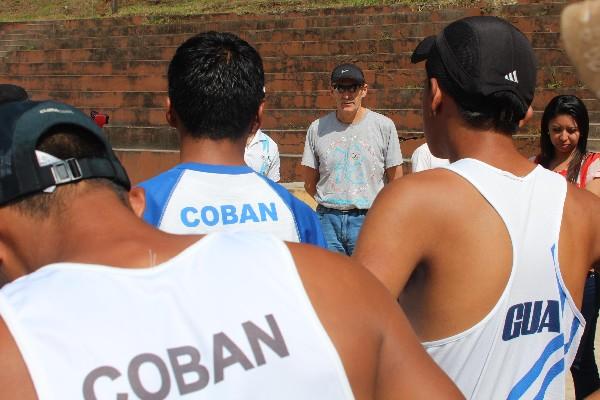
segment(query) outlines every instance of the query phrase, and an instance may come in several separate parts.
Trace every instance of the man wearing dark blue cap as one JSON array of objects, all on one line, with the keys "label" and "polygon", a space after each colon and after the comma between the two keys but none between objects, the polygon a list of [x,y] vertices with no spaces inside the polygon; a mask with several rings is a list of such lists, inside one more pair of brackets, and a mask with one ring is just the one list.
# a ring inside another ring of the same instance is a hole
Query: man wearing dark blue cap
[{"label": "man wearing dark blue cap", "polygon": [[402,157],[395,125],[392,120],[363,106],[362,101],[367,94],[368,89],[362,70],[354,64],[340,64],[331,73],[331,93],[336,103],[336,110],[313,122],[307,132],[302,162],[304,169],[304,185],[306,190],[318,203],[317,211],[329,249],[348,255],[352,254],[358,234],[367,213],[375,197],[384,185],[384,180],[390,181],[402,176]]},{"label": "man wearing dark blue cap", "polygon": [[511,137],[531,116],[536,77],[536,60],[528,39],[507,21],[494,17],[470,17],[452,23],[436,36],[428,37],[419,44],[412,55],[413,63],[426,61],[427,80],[422,103],[425,136],[433,155],[453,161],[450,166],[428,171],[397,181],[381,192],[369,214],[358,242],[355,257],[377,276],[400,302],[429,353],[459,387],[467,398],[479,399],[564,398],[566,372],[574,358],[585,323],[579,311],[585,277],[590,266],[600,258],[600,202],[596,196],[567,184],[561,176],[533,164],[520,154]]},{"label": "man wearing dark blue cap", "polygon": [[335,254],[312,246],[287,244],[271,236],[254,233],[216,233],[206,237],[174,235],[159,231],[135,216],[126,199],[130,181],[99,127],[79,110],[61,103],[22,101],[0,105],[0,271],[10,280],[0,291],[0,399],[156,399],[198,397],[217,399],[279,399],[424,398],[460,399],[457,389],[425,353],[404,317],[383,287],[364,269]]}]

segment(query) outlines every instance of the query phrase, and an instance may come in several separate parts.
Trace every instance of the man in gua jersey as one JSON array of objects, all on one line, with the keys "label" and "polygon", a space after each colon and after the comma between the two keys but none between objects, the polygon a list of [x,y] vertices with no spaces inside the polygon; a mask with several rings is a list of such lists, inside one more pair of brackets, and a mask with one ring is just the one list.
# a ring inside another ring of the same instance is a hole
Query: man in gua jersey
[{"label": "man in gua jersey", "polygon": [[563,177],[531,164],[516,148],[511,135],[533,114],[531,108],[536,82],[536,61],[530,44],[524,35],[508,22],[496,17],[470,17],[452,23],[436,36],[428,37],[417,46],[411,59],[414,63],[426,61],[427,78],[422,103],[425,136],[431,151],[437,157],[450,159],[453,164],[395,181],[380,194],[368,216],[357,245],[355,258],[373,272],[399,301],[427,351],[454,381],[466,397],[475,399],[564,398],[565,377],[576,351],[585,322],[579,312],[586,272],[600,256],[600,201],[593,195],[565,183]]}]

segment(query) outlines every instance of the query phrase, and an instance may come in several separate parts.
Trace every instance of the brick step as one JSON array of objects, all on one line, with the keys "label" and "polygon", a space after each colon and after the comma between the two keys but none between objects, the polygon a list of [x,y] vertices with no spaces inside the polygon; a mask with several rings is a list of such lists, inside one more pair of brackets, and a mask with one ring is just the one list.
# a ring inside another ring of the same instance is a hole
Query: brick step
[{"label": "brick step", "polygon": [[[407,52],[379,53],[368,49],[363,53],[358,52],[351,42],[338,42],[332,44],[329,48],[337,48],[344,53],[337,52],[311,55],[307,54],[291,55],[284,53],[279,53],[263,55],[263,61],[269,70],[273,72],[300,71],[329,71],[340,62],[352,61],[363,65],[367,64],[369,69],[377,69],[387,66],[392,69],[399,68],[406,68],[412,65],[410,61],[411,50]],[[112,62],[145,61],[167,61],[171,59],[176,47],[157,47],[143,48],[103,49],[28,50],[20,50],[12,52],[6,62],[39,63],[98,61],[114,60]],[[568,58],[561,49],[535,49],[536,55],[539,65],[567,66],[571,65]],[[332,56],[328,54],[346,54],[339,56]],[[298,48],[291,52],[299,52]],[[320,47],[315,45],[315,50]]]},{"label": "brick step", "polygon": [[[137,184],[171,168],[179,163],[179,151],[166,151],[127,149],[117,149],[116,153],[126,170],[133,185]],[[288,156],[283,153],[280,157],[280,166],[281,182],[297,182],[302,180],[301,170],[300,166],[301,158],[296,156]]]},{"label": "brick step", "polygon": [[[317,71],[326,72],[332,71],[335,66],[347,62],[356,63],[365,69],[380,70],[410,68],[424,68],[421,66],[416,66],[410,62],[411,51],[405,53],[372,53],[360,54],[352,53],[327,56],[328,55],[306,56],[263,56],[263,62],[265,66],[265,70],[271,72],[287,72],[291,71],[300,72],[313,72]],[[553,66],[557,67],[566,66],[571,66],[570,61],[561,49],[535,49],[538,65],[543,66]]]},{"label": "brick step", "polygon": [[169,61],[165,60],[158,61],[154,60],[141,60],[118,62],[120,61],[105,61],[47,62],[38,62],[34,63],[20,62],[5,62],[0,65],[0,73],[10,75],[110,75],[114,76],[125,75],[166,75],[168,67]]},{"label": "brick step", "polygon": [[[75,70],[69,70],[69,63],[59,63],[66,68],[56,68],[63,74],[59,75],[35,74],[31,71],[26,71],[32,65],[39,66],[44,64],[19,64],[21,70],[17,72],[9,69],[5,72],[8,76],[17,75],[27,76],[33,79],[39,75],[45,80],[62,81],[54,86],[59,91],[62,85],[72,87],[77,84],[71,82],[88,77],[96,77],[103,88],[110,83],[111,78],[119,78],[151,76],[161,79],[166,75],[166,67],[153,62],[147,69],[141,61],[131,63],[123,63],[121,73],[101,75],[92,73],[82,74]],[[290,72],[286,73],[265,73],[267,91],[275,96],[280,92],[299,91],[314,92],[330,88],[330,72],[325,72]],[[408,88],[421,87],[427,75],[423,68],[412,67],[411,69],[393,69],[382,71],[364,70],[365,78],[371,88],[375,89]],[[562,88],[572,88],[582,86],[573,67],[543,67],[538,70],[537,87]],[[133,71],[128,70],[125,64],[130,64],[134,67]],[[145,89],[140,87],[132,90],[141,90]],[[87,90],[98,90],[100,89],[87,88]],[[92,68],[92,72],[100,68]],[[73,75],[65,75],[71,71]],[[294,106],[301,106],[295,102]]]},{"label": "brick step", "polygon": [[[0,46],[21,45],[19,44],[28,43],[26,44],[33,46],[28,42],[35,39],[32,37],[14,38],[16,39],[7,38],[3,36],[0,36]],[[36,50],[39,46],[35,46]]]},{"label": "brick step", "polygon": [[[144,148],[170,150],[177,150],[179,145],[176,131],[172,128],[165,125],[164,118],[164,110],[154,110],[150,113],[144,114],[147,119],[152,118],[156,119],[155,124],[132,126],[137,121],[132,120],[130,124],[125,120],[131,112],[127,110],[111,114],[111,124],[104,127],[114,147],[127,148]],[[314,119],[326,114],[327,110],[272,110],[265,113],[263,128],[278,143],[286,148],[281,152],[300,153],[304,142],[304,137],[307,127]],[[391,118],[397,126],[399,137],[403,139],[422,136],[422,120],[420,110],[381,110],[383,114]],[[542,111],[534,111],[534,117],[521,131],[522,135],[528,134],[538,137]],[[590,114],[591,121],[589,134],[590,138],[600,139],[600,116],[600,112],[593,110]],[[296,123],[297,126],[284,129],[281,123],[273,123],[273,120],[284,119],[288,123],[293,120],[293,116],[305,119]]]},{"label": "brick step", "polygon": [[[179,151],[173,151],[147,150],[141,149],[121,149],[117,148],[116,153],[126,169],[134,185],[169,169],[179,163]],[[301,158],[299,154],[289,154],[282,152],[280,153],[281,167],[281,182],[302,182],[301,167]],[[515,145],[519,151],[527,157],[531,157],[535,155],[539,152],[539,138],[531,136],[526,136],[518,135],[514,137]],[[409,172],[410,165],[409,161],[414,149],[425,141],[421,138],[419,139],[413,139],[401,142],[402,153],[405,160],[404,167],[405,172]]]},{"label": "brick step", "polygon": [[[270,42],[254,43],[254,46],[264,58],[270,56],[312,56],[336,54],[400,53],[405,52],[412,52],[421,39],[412,37],[401,40],[383,39],[333,40],[286,42]],[[28,58],[38,56],[37,62],[44,61],[39,58],[41,52],[46,61],[63,60],[80,61],[97,60],[96,54],[109,52],[114,54],[114,60],[121,61],[124,55],[128,61],[132,55],[137,59],[153,60],[170,59],[179,45],[179,43],[168,45],[159,45],[145,44],[126,46],[103,47],[99,42],[96,47],[78,47],[63,49],[37,49],[27,50],[28,54],[26,60],[19,59],[20,54],[16,54],[18,61],[36,62],[36,59]],[[161,56],[166,50],[170,53],[168,59]]]},{"label": "brick step", "polygon": [[[158,60],[149,58],[157,53],[161,54],[165,52],[163,48],[152,47],[152,51],[141,52],[134,49],[120,49],[111,53],[108,49],[87,49],[84,54],[78,54],[73,50],[55,50],[51,51],[35,50],[24,50],[13,53],[5,62],[0,65],[0,72],[17,75],[53,74],[70,72],[84,75],[91,74],[98,75],[149,74],[166,73],[167,67],[174,50],[170,49],[164,58]],[[416,68],[410,61],[410,52],[392,53],[370,53],[358,54],[354,52],[349,55],[323,55],[313,56],[303,55],[283,57],[279,56],[263,56],[265,71],[274,73],[291,71],[300,72],[329,72],[337,65],[344,62],[353,62],[359,64],[366,70],[374,70],[378,71],[391,69]],[[558,49],[537,50],[540,57],[558,58],[566,66],[571,65],[561,58],[562,50]],[[539,62],[540,66],[552,65],[545,62]],[[544,52],[552,55],[544,57]],[[76,60],[73,56],[79,56],[80,60]],[[127,55],[131,58],[123,60]],[[136,57],[140,59],[130,59]]]},{"label": "brick step", "polygon": [[86,75],[82,76],[54,75],[4,76],[0,75],[0,79],[10,80],[14,84],[22,86],[26,89],[34,91],[38,90],[51,91],[99,91],[108,90],[139,91],[164,91],[167,87],[166,79],[162,76],[140,76],[136,75],[126,76],[113,76],[109,75],[101,76]]},{"label": "brick step", "polygon": [[[179,149],[179,136],[177,132],[174,128],[167,126],[145,127],[105,125],[104,130],[114,148],[128,149],[169,150],[175,151]],[[262,128],[278,145],[279,153],[300,154],[304,145],[305,140],[306,130],[292,130],[269,129]],[[405,137],[422,136],[420,132],[407,132]]]},{"label": "brick step", "polygon": [[33,21],[29,22],[6,22],[0,24],[0,33],[15,33],[32,32],[43,31],[53,29],[55,22],[46,22]]},{"label": "brick step", "polygon": [[95,18],[81,19],[49,20],[39,20],[5,23],[0,25],[0,29],[29,31],[36,30],[45,30],[52,31],[58,29],[71,29],[75,31],[82,29],[93,27],[109,27],[117,25],[138,25],[147,21],[147,18],[142,16],[131,16],[129,17]]},{"label": "brick step", "polygon": [[[154,150],[175,151],[179,149],[179,137],[177,131],[173,128],[165,125],[161,126],[147,127],[125,126],[106,125],[103,129],[110,141],[113,147],[123,149],[139,149]],[[301,155],[305,140],[306,129],[287,129],[289,130],[260,128],[266,133],[278,144],[280,153]],[[419,130],[415,131],[399,131],[398,133],[402,143],[413,138],[423,138],[423,133]]]},{"label": "brick step", "polygon": [[23,33],[0,33],[0,39],[1,37],[0,43],[4,43],[11,44],[10,42],[15,41],[33,41],[42,38],[42,34],[30,32],[25,32]]},{"label": "brick step", "polygon": [[[165,72],[157,68],[152,74],[108,75],[48,75],[20,74],[16,75],[12,73],[0,74],[0,79],[14,82],[30,90],[59,91],[72,91],[76,90],[87,91],[164,91],[167,87]],[[281,91],[299,91],[312,92],[330,89],[330,72],[306,73],[287,73],[265,73],[265,79],[266,89],[269,94],[276,94]],[[366,80],[372,89],[418,88],[423,86],[426,75],[422,68],[413,66],[412,69],[402,69],[382,71],[365,70]],[[563,90],[570,88],[577,88],[582,86],[571,67],[540,68],[536,86],[544,88],[559,88]]]},{"label": "brick step", "polygon": [[[268,43],[282,43],[289,44],[317,42],[330,41],[354,41],[358,40],[399,41],[409,41],[408,45],[420,41],[424,37],[438,32],[446,23],[441,24],[408,24],[377,26],[324,27],[309,29],[296,29],[252,31],[239,32],[241,37],[258,46]],[[74,36],[57,38],[50,40],[43,40],[44,35],[40,34],[37,42],[36,49],[43,50],[91,48],[118,48],[160,46],[177,46],[182,43],[194,33],[162,34],[157,34],[129,36],[108,36],[94,37]],[[560,38],[558,32],[535,32],[527,34],[534,48],[560,48]],[[13,38],[4,38],[9,45],[11,40],[32,40],[37,38],[32,35]]]},{"label": "brick step", "polygon": [[[413,24],[419,23],[424,26],[424,32],[434,33],[429,26],[436,23],[447,23],[463,16],[476,15],[481,15],[481,10],[477,8],[466,8],[440,14],[441,19],[433,19],[431,12],[392,13],[374,14],[340,15],[333,18],[329,16],[299,16],[295,17],[281,16],[269,16],[259,19],[254,19],[239,17],[229,20],[222,20],[207,19],[197,22],[188,23],[182,20],[172,20],[165,24],[139,24],[128,25],[118,24],[88,28],[84,27],[70,28],[56,25],[53,31],[46,31],[47,37],[56,37],[73,35],[78,36],[103,37],[108,36],[137,36],[160,33],[167,34],[187,33],[194,34],[201,31],[210,30],[238,32],[257,30],[302,29],[324,27],[369,25],[374,26]],[[540,15],[530,16],[509,15],[505,17],[524,32],[539,32],[559,31],[559,18],[555,15]]]},{"label": "brick step", "polygon": [[[135,92],[113,91],[79,91],[29,90],[30,96],[35,99],[46,99],[50,98],[84,108],[92,108],[101,111],[105,108],[141,107],[158,108],[165,107],[167,91]],[[267,109],[292,109],[296,108],[311,109],[327,109],[333,107],[334,101],[329,90],[319,90],[311,92],[293,91],[267,93],[266,102]],[[422,88],[389,88],[380,89],[370,89],[364,101],[365,106],[372,108],[379,106],[391,105],[397,108],[413,108],[417,109],[421,107]],[[574,94],[584,101],[589,111],[600,111],[600,100],[596,99],[590,92],[584,89],[573,89],[565,90],[561,88],[554,89],[538,88],[534,97],[533,108],[541,111],[554,96],[564,93]]]},{"label": "brick step", "polygon": [[1,47],[4,51],[11,52],[17,51],[25,47],[25,44],[16,42],[11,42],[11,44],[4,44],[0,43],[0,49]]},{"label": "brick step", "polygon": [[[263,127],[267,130],[277,129],[290,130],[304,130],[317,118],[334,109],[267,109],[263,117]],[[119,108],[115,109],[105,108],[101,111],[108,113],[111,118],[111,124],[118,126],[131,126],[148,127],[165,125],[165,108]],[[421,109],[388,109],[374,108],[374,110],[388,116],[395,124],[398,130],[412,132],[422,130]],[[534,111],[534,118],[530,122],[527,129],[538,129],[541,118],[542,110]],[[600,111],[590,111],[590,121],[600,121]],[[600,136],[600,132],[590,128],[590,137]]]},{"label": "brick step", "polygon": [[[322,109],[318,110],[312,109],[272,109],[264,111],[263,120],[263,127],[268,130],[271,129],[306,129],[312,121],[332,110],[333,109]],[[117,126],[131,126],[148,127],[164,125],[166,124],[164,108],[105,108],[101,110],[110,116],[110,124]],[[399,130],[421,130],[422,126],[421,109],[374,109],[391,118]],[[88,113],[89,109],[82,108],[84,112]]]}]

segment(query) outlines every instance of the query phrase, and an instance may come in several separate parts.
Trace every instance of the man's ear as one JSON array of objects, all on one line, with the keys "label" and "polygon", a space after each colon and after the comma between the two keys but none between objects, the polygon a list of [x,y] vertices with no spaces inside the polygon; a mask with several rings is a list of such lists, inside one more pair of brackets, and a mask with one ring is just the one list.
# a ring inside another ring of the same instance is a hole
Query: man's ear
[{"label": "man's ear", "polygon": [[525,116],[522,120],[519,121],[519,128],[522,128],[533,116],[533,110],[531,106],[530,106],[527,111],[526,115]]},{"label": "man's ear", "polygon": [[134,187],[129,190],[128,197],[130,206],[134,213],[138,217],[142,219],[145,208],[145,190],[140,187]]},{"label": "man's ear", "polygon": [[249,136],[254,135],[259,128],[261,127],[265,103],[264,99],[259,106],[256,117],[253,122],[250,129]]},{"label": "man's ear", "polygon": [[173,108],[171,101],[169,97],[167,97],[166,100],[166,106],[167,110],[165,115],[167,123],[172,127],[177,128],[177,120],[175,111]]},{"label": "man's ear", "polygon": [[362,98],[366,97],[366,96],[368,92],[368,85],[369,84],[365,83],[363,85],[362,92],[363,90],[362,94]]},{"label": "man's ear", "polygon": [[443,98],[443,94],[436,78],[432,77],[429,81],[430,87],[430,98],[429,98],[432,114],[435,115],[439,112],[442,102]]}]

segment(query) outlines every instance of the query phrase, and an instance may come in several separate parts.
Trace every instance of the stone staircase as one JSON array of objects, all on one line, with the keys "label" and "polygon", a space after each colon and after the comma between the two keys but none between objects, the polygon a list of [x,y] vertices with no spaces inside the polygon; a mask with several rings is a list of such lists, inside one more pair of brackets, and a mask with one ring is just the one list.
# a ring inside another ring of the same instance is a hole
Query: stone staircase
[{"label": "stone staircase", "polygon": [[334,105],[328,90],[330,70],[340,62],[355,62],[363,68],[370,90],[365,100],[366,106],[393,118],[400,136],[403,155],[408,159],[415,147],[423,142],[420,102],[421,90],[425,76],[422,66],[411,65],[409,59],[414,46],[425,36],[436,33],[449,22],[464,16],[490,14],[503,16],[515,24],[531,39],[538,58],[539,66],[534,120],[514,137],[518,147],[529,156],[537,150],[539,118],[546,103],[557,94],[575,94],[585,100],[592,123],[589,142],[591,148],[600,149],[600,104],[581,84],[560,45],[559,16],[564,3],[527,3],[491,8],[483,4],[477,7],[429,11],[415,11],[402,7],[380,7],[328,9],[282,15],[243,15],[221,14],[185,17],[139,17],[106,19],[0,24],[0,82],[19,84],[27,89],[34,99],[52,98],[73,104],[88,112],[93,109],[110,114],[110,124],[104,128],[135,183],[178,163],[178,136],[165,122],[166,72],[168,63],[178,45],[193,34],[206,30],[231,31],[246,39],[260,51],[265,65],[267,100],[263,129],[280,145],[283,182],[297,182],[306,129],[313,120],[332,110]]}]

